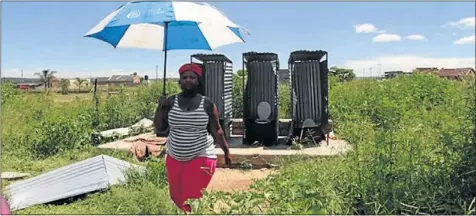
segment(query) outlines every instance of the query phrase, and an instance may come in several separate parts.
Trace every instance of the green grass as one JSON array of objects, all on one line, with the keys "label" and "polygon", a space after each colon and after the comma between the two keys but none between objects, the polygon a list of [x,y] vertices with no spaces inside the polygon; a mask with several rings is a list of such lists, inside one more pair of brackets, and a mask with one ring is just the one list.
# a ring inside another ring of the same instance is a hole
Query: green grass
[{"label": "green grass", "polygon": [[[331,118],[336,124],[335,132],[352,145],[354,150],[339,158],[311,159],[297,155],[281,162],[279,172],[252,184],[253,190],[233,193],[217,192],[207,193],[201,201],[191,201],[195,213],[205,214],[216,213],[250,214],[254,213],[289,214],[474,214],[476,210],[476,154],[475,131],[476,113],[474,81],[450,81],[430,75],[414,75],[385,81],[365,80],[338,82],[334,79],[330,80],[330,104]],[[123,153],[115,152],[101,152],[90,144],[106,141],[96,140],[91,134],[98,131],[131,125],[142,118],[151,118],[162,86],[158,83],[150,87],[142,87],[129,94],[121,92],[117,95],[101,98],[98,122],[94,120],[97,115],[91,100],[74,100],[68,103],[57,103],[42,95],[24,96],[7,86],[2,86],[2,170],[27,172],[34,175],[103,153],[122,159],[134,162]],[[91,194],[66,205],[36,206],[13,213],[18,214],[36,213],[41,214],[176,214],[177,210],[169,199],[163,161],[159,159],[147,162],[147,173],[143,175],[134,174],[128,180],[128,185],[114,187],[104,192]],[[240,104],[241,82],[235,78],[234,104]],[[289,116],[289,107],[280,102],[281,118]],[[285,86],[280,85],[281,101],[289,101]],[[176,83],[169,83],[169,92],[179,91]],[[234,116],[239,116],[241,111],[236,108]],[[3,187],[10,182],[1,182]]]}]

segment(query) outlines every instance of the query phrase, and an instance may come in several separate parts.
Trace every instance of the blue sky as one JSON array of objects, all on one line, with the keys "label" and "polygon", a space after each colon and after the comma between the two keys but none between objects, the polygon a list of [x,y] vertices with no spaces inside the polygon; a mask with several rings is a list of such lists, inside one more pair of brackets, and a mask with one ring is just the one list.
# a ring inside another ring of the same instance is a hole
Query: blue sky
[{"label": "blue sky", "polygon": [[[233,60],[235,71],[241,68],[241,54],[248,51],[275,52],[280,56],[281,68],[287,68],[287,62],[290,52],[301,49],[321,49],[329,52],[329,64],[354,69],[358,76],[376,75],[389,70],[410,70],[415,67],[475,67],[475,2],[293,2],[213,2],[212,4],[222,11],[233,21],[249,30],[252,35],[245,35],[246,44],[233,44],[219,48],[214,52],[223,53]],[[32,77],[34,72],[49,68],[58,71],[58,77],[72,77],[106,76],[116,74],[128,74],[135,72],[155,78],[155,66],[159,64],[159,77],[163,69],[163,52],[157,51],[134,49],[118,49],[98,40],[82,36],[107,15],[124,3],[121,2],[2,2],[1,19],[1,63],[2,77],[11,76],[19,77],[23,68],[24,77]],[[168,74],[174,77],[179,66],[188,61],[191,54],[207,51],[170,51],[168,55]]]}]

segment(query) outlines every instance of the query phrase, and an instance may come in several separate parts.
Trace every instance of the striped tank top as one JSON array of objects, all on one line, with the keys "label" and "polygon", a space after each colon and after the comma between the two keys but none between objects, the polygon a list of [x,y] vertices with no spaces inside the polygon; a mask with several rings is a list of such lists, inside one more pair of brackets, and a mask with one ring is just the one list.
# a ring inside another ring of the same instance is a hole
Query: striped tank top
[{"label": "striped tank top", "polygon": [[209,117],[204,108],[205,97],[201,96],[200,106],[196,110],[190,111],[185,111],[180,108],[178,102],[178,95],[175,96],[174,104],[168,114],[169,134],[166,145],[168,155],[179,161],[188,161],[196,157],[201,157],[216,158],[216,154],[214,140],[210,133],[208,132],[207,128],[209,121]]}]

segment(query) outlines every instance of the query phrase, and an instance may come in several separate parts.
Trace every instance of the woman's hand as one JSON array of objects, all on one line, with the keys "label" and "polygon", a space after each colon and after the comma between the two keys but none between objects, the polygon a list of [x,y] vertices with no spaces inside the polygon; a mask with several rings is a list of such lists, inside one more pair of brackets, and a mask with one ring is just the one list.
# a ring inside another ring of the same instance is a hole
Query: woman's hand
[{"label": "woman's hand", "polygon": [[169,105],[168,98],[165,96],[160,96],[154,118],[154,130],[157,136],[165,137],[168,136],[167,128],[166,115],[167,111],[168,113]]},{"label": "woman's hand", "polygon": [[229,153],[225,153],[225,163],[227,166],[231,166],[232,165],[232,161],[230,156]]},{"label": "woman's hand", "polygon": [[168,105],[167,100],[167,96],[160,96],[159,101],[159,106],[162,108],[166,108]]}]

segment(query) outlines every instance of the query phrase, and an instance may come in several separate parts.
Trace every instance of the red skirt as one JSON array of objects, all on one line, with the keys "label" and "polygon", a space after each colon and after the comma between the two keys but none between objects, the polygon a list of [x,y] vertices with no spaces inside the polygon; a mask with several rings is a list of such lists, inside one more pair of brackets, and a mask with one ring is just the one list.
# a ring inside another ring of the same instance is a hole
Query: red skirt
[{"label": "red skirt", "polygon": [[166,159],[166,168],[169,186],[169,193],[176,206],[184,211],[189,212],[191,211],[191,207],[184,203],[189,199],[198,199],[202,197],[202,190],[206,189],[212,178],[216,168],[216,159],[201,157],[197,157],[189,161],[182,162],[176,160],[167,154]]}]

